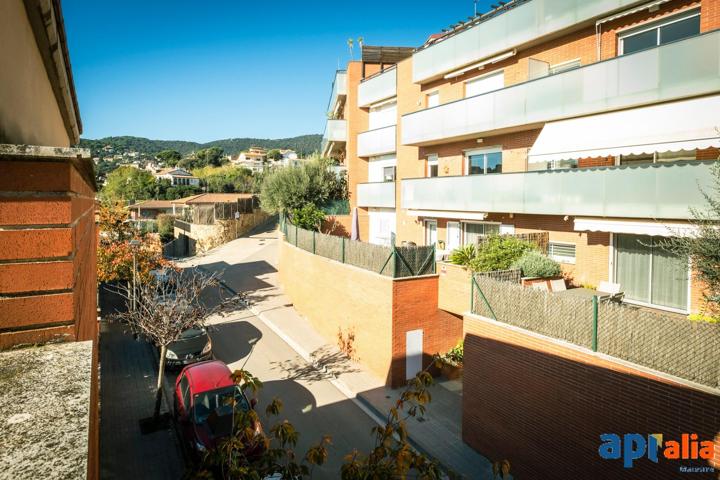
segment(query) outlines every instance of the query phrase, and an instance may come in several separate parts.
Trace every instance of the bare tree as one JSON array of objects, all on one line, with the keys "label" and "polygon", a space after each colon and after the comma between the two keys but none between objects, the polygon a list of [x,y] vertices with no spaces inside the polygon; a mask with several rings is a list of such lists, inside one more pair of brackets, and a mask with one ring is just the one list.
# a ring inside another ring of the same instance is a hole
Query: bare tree
[{"label": "bare tree", "polygon": [[[183,332],[191,328],[201,328],[205,326],[208,318],[215,314],[222,315],[241,306],[245,300],[242,295],[223,298],[216,275],[206,275],[194,269],[179,271],[167,269],[159,275],[155,275],[152,281],[140,283],[134,291],[132,287],[119,286],[118,293],[128,300],[128,304],[132,305],[135,298],[135,308],[114,315],[114,319],[125,322],[133,332],[151,341],[159,348],[160,352],[154,413],[152,418],[155,422],[159,421],[163,381],[168,346],[179,339]],[[213,291],[217,291],[217,296],[213,297]]]}]

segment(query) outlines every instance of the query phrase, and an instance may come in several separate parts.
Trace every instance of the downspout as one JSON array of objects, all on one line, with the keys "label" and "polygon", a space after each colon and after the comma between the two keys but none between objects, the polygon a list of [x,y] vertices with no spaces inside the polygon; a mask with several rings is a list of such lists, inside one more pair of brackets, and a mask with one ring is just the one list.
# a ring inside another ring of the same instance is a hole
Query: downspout
[{"label": "downspout", "polygon": [[598,20],[595,27],[596,33],[596,61],[600,61],[601,59],[601,24]]}]

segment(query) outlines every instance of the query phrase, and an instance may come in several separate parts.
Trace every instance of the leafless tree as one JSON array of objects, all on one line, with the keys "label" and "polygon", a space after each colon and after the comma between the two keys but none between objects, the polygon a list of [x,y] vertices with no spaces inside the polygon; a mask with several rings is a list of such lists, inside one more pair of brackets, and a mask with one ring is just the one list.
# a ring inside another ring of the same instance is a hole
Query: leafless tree
[{"label": "leafless tree", "polygon": [[153,342],[160,350],[155,406],[153,418],[156,423],[159,419],[163,380],[168,346],[179,339],[182,333],[191,328],[203,328],[210,316],[217,314],[223,315],[242,306],[244,302],[244,295],[223,296],[217,275],[207,275],[195,269],[188,269],[181,271],[166,269],[160,274],[154,275],[152,281],[139,284],[136,288],[122,286],[118,288],[117,292],[128,301],[128,305],[133,305],[132,299],[135,298],[135,308],[114,315],[115,319],[126,323],[133,332]]}]

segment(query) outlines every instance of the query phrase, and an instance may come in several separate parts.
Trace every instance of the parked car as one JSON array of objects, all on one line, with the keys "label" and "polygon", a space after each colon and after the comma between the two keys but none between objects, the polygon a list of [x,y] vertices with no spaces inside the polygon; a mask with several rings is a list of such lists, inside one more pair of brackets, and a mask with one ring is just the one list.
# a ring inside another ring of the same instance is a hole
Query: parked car
[{"label": "parked car", "polygon": [[169,367],[177,367],[212,359],[212,342],[205,328],[192,328],[187,330],[183,331],[179,339],[168,346],[166,353],[166,365]]},{"label": "parked car", "polygon": [[[249,401],[238,385],[233,382],[230,369],[224,362],[216,360],[192,364],[184,368],[176,380],[174,395],[174,412],[180,426],[184,440],[196,454],[216,447],[221,440],[231,434],[233,422],[233,405],[236,410],[248,411],[255,408],[255,398]],[[262,435],[262,425],[256,421],[255,434]],[[258,452],[247,452],[251,454]]]}]

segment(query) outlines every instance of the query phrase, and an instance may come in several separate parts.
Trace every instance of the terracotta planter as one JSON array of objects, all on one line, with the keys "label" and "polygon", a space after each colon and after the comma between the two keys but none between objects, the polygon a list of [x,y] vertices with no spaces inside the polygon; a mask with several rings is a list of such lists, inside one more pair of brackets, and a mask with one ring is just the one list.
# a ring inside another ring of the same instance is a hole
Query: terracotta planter
[{"label": "terracotta planter", "polygon": [[553,277],[521,277],[521,285],[527,288],[531,288],[533,284],[541,283],[545,283],[547,287],[548,291],[552,291],[550,282],[553,280],[561,280],[564,278],[561,276],[557,276]]},{"label": "terracotta planter", "polygon": [[462,375],[462,369],[463,369],[462,365],[458,366],[452,365],[445,363],[443,363],[441,367],[441,372],[444,377],[449,380],[454,380],[459,379]]}]

